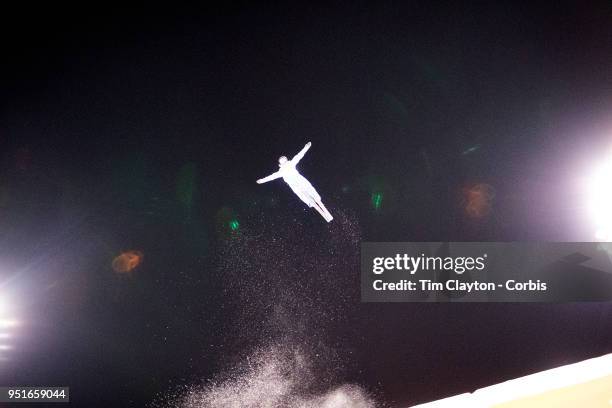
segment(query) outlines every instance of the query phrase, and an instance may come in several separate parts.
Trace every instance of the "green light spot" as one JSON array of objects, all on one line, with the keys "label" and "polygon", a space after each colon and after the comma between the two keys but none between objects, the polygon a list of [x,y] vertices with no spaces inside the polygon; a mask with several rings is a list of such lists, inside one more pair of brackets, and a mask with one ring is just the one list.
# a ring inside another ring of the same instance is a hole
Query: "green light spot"
[{"label": "green light spot", "polygon": [[378,210],[381,206],[383,197],[382,193],[373,193],[372,196],[372,204],[375,210]]},{"label": "green light spot", "polygon": [[234,219],[229,222],[229,226],[232,231],[234,231],[238,230],[240,225],[238,221],[239,220]]}]

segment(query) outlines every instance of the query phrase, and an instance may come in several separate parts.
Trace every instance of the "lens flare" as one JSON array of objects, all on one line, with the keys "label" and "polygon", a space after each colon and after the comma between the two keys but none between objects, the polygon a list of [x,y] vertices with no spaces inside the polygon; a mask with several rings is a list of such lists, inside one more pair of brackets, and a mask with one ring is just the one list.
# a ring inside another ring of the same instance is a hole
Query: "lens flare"
[{"label": "lens flare", "polygon": [[238,220],[234,219],[233,219],[229,222],[229,226],[232,231],[236,231],[238,230],[240,225]]},{"label": "lens flare", "polygon": [[371,200],[373,207],[375,210],[379,210],[381,207],[383,198],[383,194],[379,192],[374,192],[376,193],[372,193]]},{"label": "lens flare", "polygon": [[477,184],[468,188],[464,189],[463,194],[464,210],[469,217],[474,218],[481,218],[487,216],[491,211],[493,202],[495,195],[495,191],[491,185],[480,183],[482,184]]},{"label": "lens flare", "polygon": [[142,252],[133,250],[131,250],[122,253],[113,260],[112,265],[113,270],[119,273],[126,273],[131,271],[135,269],[142,262],[143,256]]}]

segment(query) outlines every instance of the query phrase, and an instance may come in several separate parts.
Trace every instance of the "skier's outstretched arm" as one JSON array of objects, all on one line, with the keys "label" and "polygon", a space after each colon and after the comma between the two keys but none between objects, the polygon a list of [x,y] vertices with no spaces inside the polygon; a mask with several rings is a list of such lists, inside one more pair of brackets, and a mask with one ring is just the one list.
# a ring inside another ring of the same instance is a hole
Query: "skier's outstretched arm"
[{"label": "skier's outstretched arm", "polygon": [[279,173],[278,171],[268,176],[257,180],[257,184],[260,184],[268,182],[281,177],[280,171]]},{"label": "skier's outstretched arm", "polygon": [[291,161],[294,165],[298,163],[304,156],[311,146],[311,142],[308,142],[303,149],[292,158]]}]

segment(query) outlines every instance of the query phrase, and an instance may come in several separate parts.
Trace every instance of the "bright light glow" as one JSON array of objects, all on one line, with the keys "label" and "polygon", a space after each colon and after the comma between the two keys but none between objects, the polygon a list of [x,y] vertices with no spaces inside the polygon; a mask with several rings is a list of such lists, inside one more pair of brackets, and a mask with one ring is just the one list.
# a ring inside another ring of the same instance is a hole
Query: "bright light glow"
[{"label": "bright light glow", "polygon": [[9,302],[5,295],[0,295],[0,316],[1,316],[7,313],[9,308]]},{"label": "bright light glow", "polygon": [[596,229],[595,238],[602,241],[612,241],[612,158],[597,169],[594,173],[588,185],[589,204],[589,212]]},{"label": "bright light glow", "polygon": [[0,328],[8,328],[15,327],[19,325],[19,323],[17,320],[13,319],[0,319]]},{"label": "bright light glow", "polygon": [[21,321],[15,318],[15,305],[12,300],[13,296],[5,291],[0,294],[0,363],[9,360],[9,356],[6,354],[10,354],[14,347],[12,339],[19,336],[15,329],[16,327],[21,326]]}]

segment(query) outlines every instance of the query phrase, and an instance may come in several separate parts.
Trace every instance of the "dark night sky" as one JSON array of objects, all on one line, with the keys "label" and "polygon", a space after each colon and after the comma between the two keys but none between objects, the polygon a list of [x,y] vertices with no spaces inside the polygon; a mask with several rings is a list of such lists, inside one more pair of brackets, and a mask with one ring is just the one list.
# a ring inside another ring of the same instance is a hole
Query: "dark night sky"
[{"label": "dark night sky", "polygon": [[[356,382],[393,406],[437,399],[548,368],[612,352],[612,306],[605,304],[532,305],[360,304],[356,295],[358,268],[351,245],[340,237],[358,233],[362,241],[591,240],[573,182],[574,172],[605,146],[612,99],[612,6],[563,3],[545,7],[505,4],[439,7],[423,2],[370,5],[347,3],[330,6],[235,6],[224,9],[180,9],[16,10],[5,13],[0,35],[3,51],[0,93],[0,287],[13,292],[27,325],[13,358],[0,367],[0,384],[69,385],[80,406],[143,406],[174,384],[211,378],[260,339],[243,340],[235,326],[244,320],[234,293],[226,291],[226,276],[240,277],[240,271],[223,269],[218,259],[233,236],[226,226],[231,217],[238,219],[244,236],[261,240],[237,252],[246,256],[274,238],[286,243],[267,266],[282,265],[291,257],[323,253],[321,241],[338,247],[324,281],[346,282],[348,297],[336,308],[333,293],[322,294],[317,307],[328,319],[312,327],[348,364],[336,380]],[[299,167],[318,189],[331,212],[347,216],[327,229],[279,182],[258,186],[254,181],[275,171],[277,156],[294,154],[309,140],[314,145]],[[465,214],[465,189],[485,184],[495,192],[489,214],[474,218]],[[145,260],[130,277],[120,276],[110,267],[114,256],[131,249],[142,251]],[[315,259],[294,276],[293,266],[273,272],[289,282],[296,278],[316,285],[323,272]],[[257,281],[259,266],[254,262],[244,265],[245,281]],[[379,192],[383,197],[380,209],[373,209],[371,197]],[[282,225],[276,236],[264,225]],[[293,222],[301,238],[291,234]]]}]

